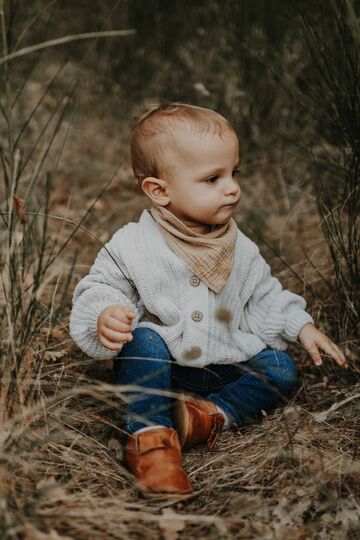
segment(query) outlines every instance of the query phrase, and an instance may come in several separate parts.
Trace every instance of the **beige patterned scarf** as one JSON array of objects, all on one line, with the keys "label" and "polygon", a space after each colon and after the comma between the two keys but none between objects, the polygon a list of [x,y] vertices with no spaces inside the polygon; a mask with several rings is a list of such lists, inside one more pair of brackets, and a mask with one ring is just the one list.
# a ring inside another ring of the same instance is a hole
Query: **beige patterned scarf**
[{"label": "beige patterned scarf", "polygon": [[170,247],[201,280],[212,290],[218,294],[223,288],[232,270],[234,258],[234,254],[238,228],[235,220],[231,217],[226,224],[217,226],[208,233],[202,235],[193,231],[171,212],[162,206],[154,204],[150,210],[152,216],[159,225],[162,233]]}]

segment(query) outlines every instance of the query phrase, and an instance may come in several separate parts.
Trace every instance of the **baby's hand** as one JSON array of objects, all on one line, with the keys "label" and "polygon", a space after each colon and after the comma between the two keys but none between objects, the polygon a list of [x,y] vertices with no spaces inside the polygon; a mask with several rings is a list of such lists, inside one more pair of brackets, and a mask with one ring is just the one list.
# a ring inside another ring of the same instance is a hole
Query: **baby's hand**
[{"label": "baby's hand", "polygon": [[311,323],[306,323],[299,333],[299,339],[309,353],[315,365],[319,367],[322,363],[321,357],[319,349],[323,350],[328,355],[336,361],[338,365],[344,368],[348,367],[345,356],[339,347],[328,338],[324,333],[319,330]]},{"label": "baby's hand", "polygon": [[99,340],[105,347],[111,350],[117,350],[122,348],[123,342],[127,342],[132,340],[131,328],[132,320],[135,316],[132,310],[126,306],[112,305],[103,310],[98,318],[97,325],[97,332]]}]

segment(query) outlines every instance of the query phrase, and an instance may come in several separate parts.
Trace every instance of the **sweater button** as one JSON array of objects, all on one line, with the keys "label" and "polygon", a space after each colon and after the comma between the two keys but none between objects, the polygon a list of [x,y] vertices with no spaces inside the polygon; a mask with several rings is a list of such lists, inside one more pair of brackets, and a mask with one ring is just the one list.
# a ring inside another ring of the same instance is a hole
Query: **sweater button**
[{"label": "sweater button", "polygon": [[200,284],[200,280],[197,275],[192,275],[190,279],[190,284],[195,287],[199,285]]},{"label": "sweater button", "polygon": [[197,322],[202,320],[203,316],[202,312],[197,310],[196,310],[192,312],[191,316],[193,320]]}]

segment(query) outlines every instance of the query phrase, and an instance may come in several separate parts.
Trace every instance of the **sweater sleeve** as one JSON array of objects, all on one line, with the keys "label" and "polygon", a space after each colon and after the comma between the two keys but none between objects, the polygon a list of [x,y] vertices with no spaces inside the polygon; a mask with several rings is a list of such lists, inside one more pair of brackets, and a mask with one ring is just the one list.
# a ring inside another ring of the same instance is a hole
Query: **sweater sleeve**
[{"label": "sweater sleeve", "polygon": [[257,336],[270,347],[280,350],[284,350],[288,347],[286,341],[295,342],[301,329],[307,323],[315,323],[310,314],[305,311],[306,302],[303,297],[284,289],[278,279],[272,276],[270,267],[261,255],[258,247],[256,246],[257,254],[250,269],[251,276],[253,276],[253,289],[249,299],[244,308],[244,315],[241,327],[244,331],[250,332]]},{"label": "sweater sleeve", "polygon": [[121,228],[99,252],[88,274],[80,280],[74,290],[69,328],[70,335],[83,352],[94,359],[110,359],[116,356],[122,349],[114,350],[108,349],[101,344],[97,336],[97,320],[102,311],[110,305],[118,305],[127,306],[133,309],[135,316],[132,322],[132,331],[136,328],[142,314],[138,308],[139,296],[137,291],[131,280],[121,256],[118,239],[121,232]]}]

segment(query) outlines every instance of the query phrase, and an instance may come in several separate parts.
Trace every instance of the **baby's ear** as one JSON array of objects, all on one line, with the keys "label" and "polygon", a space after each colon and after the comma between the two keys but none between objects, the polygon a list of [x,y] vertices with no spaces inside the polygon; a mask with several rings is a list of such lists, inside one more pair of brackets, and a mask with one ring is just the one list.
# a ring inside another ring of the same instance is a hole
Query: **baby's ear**
[{"label": "baby's ear", "polygon": [[167,185],[166,181],[155,177],[146,177],[142,182],[141,187],[144,193],[154,202],[162,206],[167,204],[170,202]]}]

